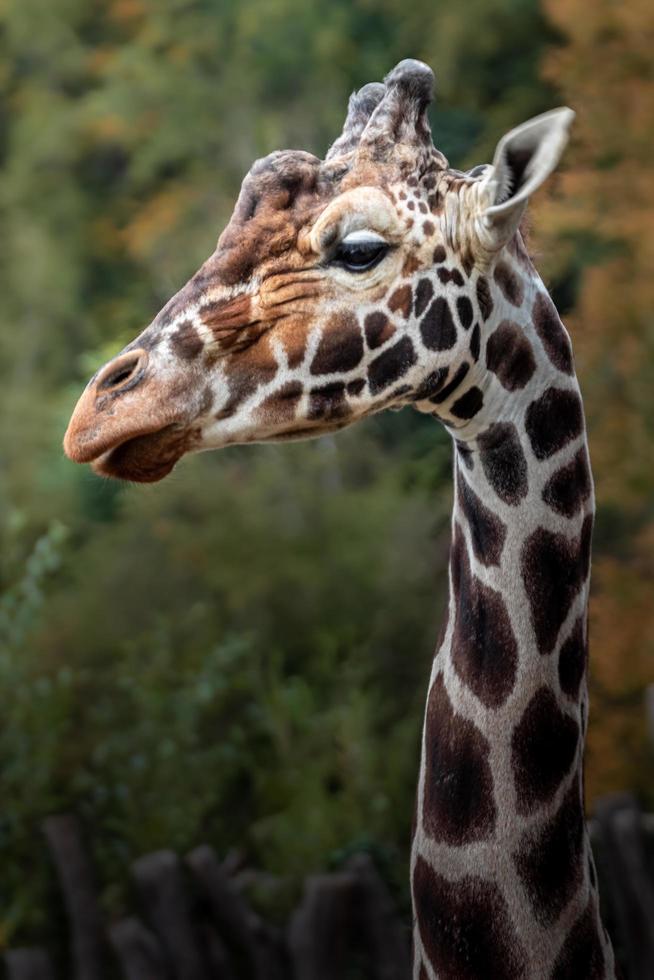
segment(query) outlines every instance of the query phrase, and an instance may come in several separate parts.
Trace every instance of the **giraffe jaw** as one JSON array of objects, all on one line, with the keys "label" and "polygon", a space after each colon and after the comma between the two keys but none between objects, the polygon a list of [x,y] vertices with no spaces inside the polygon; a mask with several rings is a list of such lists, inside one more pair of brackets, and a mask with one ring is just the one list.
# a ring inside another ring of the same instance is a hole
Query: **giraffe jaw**
[{"label": "giraffe jaw", "polygon": [[151,483],[160,481],[170,473],[181,457],[188,451],[195,440],[192,433],[187,429],[173,423],[157,431],[135,436],[104,452],[91,461],[91,467],[96,474],[105,477],[140,483]]},{"label": "giraffe jaw", "polygon": [[114,425],[103,425],[93,418],[89,419],[86,413],[75,411],[64,439],[64,449],[68,457],[78,463],[88,463],[97,475],[136,482],[156,482],[168,475],[178,461],[198,440],[197,431],[185,422],[169,418],[149,419],[140,427],[136,427],[131,419],[111,419]]}]

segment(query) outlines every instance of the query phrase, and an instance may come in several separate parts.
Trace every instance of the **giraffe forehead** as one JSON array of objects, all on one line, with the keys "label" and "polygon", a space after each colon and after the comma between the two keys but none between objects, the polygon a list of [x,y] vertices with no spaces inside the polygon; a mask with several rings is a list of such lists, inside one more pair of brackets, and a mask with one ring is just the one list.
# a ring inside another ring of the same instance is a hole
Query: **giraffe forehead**
[{"label": "giraffe forehead", "polygon": [[247,281],[264,261],[287,252],[297,241],[299,231],[312,222],[337,191],[337,178],[333,171],[323,168],[320,160],[310,154],[299,151],[285,151],[271,154],[255,163],[244,180],[232,217],[219,239],[216,251],[212,259],[213,272],[225,286]]}]

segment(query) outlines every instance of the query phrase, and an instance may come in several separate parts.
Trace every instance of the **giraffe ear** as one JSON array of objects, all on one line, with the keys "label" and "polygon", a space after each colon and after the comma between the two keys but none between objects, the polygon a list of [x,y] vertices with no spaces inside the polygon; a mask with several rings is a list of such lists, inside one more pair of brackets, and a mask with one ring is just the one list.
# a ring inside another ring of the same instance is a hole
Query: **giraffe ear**
[{"label": "giraffe ear", "polygon": [[484,227],[496,235],[508,238],[514,233],[520,221],[529,197],[546,179],[556,167],[568,142],[569,130],[575,114],[570,108],[561,107],[537,116],[507,133],[500,141],[495,152],[493,164],[484,178],[487,190],[487,200],[491,202],[482,215]]}]

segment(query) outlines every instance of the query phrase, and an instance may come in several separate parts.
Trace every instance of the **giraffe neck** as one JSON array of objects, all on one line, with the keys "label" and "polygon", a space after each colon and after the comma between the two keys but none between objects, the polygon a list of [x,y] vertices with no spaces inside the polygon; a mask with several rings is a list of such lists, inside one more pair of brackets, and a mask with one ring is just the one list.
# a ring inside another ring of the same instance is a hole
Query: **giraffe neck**
[{"label": "giraffe neck", "polygon": [[[448,615],[432,670],[425,721],[412,858],[412,883],[415,919],[415,980],[473,977],[518,978],[613,977],[613,955],[599,918],[595,873],[583,815],[582,756],[587,717],[586,641],[590,543],[594,507],[582,407],[567,337],[540,281],[536,279],[526,305],[535,317],[519,325],[502,320],[487,333],[486,364],[493,364],[495,336],[505,361],[533,354],[529,379],[516,395],[499,388],[496,375],[480,380],[494,420],[456,433],[454,498]],[[545,315],[559,331],[555,345],[537,320]]]}]

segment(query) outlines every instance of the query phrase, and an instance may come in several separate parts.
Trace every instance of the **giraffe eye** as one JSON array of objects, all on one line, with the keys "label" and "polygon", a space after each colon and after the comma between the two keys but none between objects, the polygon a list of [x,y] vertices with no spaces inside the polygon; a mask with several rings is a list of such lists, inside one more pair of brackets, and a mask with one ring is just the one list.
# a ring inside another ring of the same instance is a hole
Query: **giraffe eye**
[{"label": "giraffe eye", "polygon": [[332,263],[337,264],[351,272],[361,272],[370,269],[380,262],[388,252],[390,246],[385,240],[371,232],[354,232],[341,241],[337,247],[332,257]]}]

